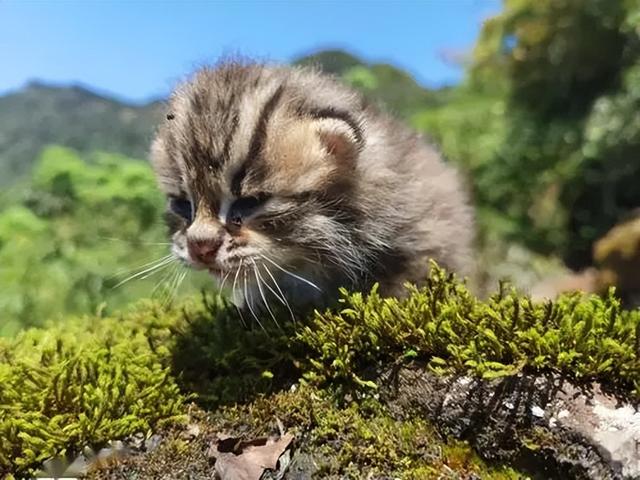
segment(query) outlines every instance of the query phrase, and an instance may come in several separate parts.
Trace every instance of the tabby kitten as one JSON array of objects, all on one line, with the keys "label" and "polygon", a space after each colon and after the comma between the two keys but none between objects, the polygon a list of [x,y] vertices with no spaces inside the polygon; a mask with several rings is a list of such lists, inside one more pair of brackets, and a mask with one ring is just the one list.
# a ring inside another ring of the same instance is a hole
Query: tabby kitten
[{"label": "tabby kitten", "polygon": [[274,301],[320,306],[334,299],[339,286],[366,291],[377,281],[384,295],[402,295],[404,281],[419,283],[426,278],[429,259],[434,259],[446,268],[464,274],[469,272],[474,219],[456,171],[416,134],[365,102],[359,94],[316,70],[227,61],[199,71],[172,94],[165,122],[160,126],[152,146],[152,161],[161,187],[168,197],[168,219],[172,234],[173,254],[191,267],[209,270],[220,282],[232,287],[235,304],[256,308]]}]

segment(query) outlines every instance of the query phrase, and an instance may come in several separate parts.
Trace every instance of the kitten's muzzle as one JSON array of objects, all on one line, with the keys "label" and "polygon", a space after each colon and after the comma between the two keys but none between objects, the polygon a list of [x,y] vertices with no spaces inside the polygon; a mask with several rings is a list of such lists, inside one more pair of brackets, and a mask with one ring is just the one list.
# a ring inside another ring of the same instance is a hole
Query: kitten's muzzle
[{"label": "kitten's muzzle", "polygon": [[192,259],[205,265],[210,265],[214,263],[218,252],[223,242],[223,238],[213,238],[215,239],[197,240],[187,240],[187,246],[189,254]]}]

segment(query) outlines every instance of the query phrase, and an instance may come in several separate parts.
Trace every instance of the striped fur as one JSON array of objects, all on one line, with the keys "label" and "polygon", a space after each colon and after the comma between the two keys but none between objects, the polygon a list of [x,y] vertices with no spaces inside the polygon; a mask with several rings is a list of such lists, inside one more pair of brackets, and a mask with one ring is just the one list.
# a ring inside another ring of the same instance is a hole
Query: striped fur
[{"label": "striped fur", "polygon": [[[384,294],[400,294],[404,281],[420,282],[425,278],[430,257],[452,270],[465,274],[470,273],[473,217],[456,170],[444,163],[438,153],[416,134],[368,104],[355,92],[314,70],[228,61],[199,71],[177,89],[170,99],[166,121],[160,126],[152,146],[152,160],[161,188],[169,197],[191,201],[193,208],[192,220],[170,214],[175,254],[194,267],[208,268],[219,276],[238,276],[250,286],[241,292],[240,301],[248,302],[247,295],[257,296],[256,284],[273,274],[266,287],[280,286],[290,301],[321,303],[335,297],[337,286],[366,290],[378,281]],[[200,265],[185,251],[186,240],[205,240],[217,237],[223,242],[214,265]]]}]

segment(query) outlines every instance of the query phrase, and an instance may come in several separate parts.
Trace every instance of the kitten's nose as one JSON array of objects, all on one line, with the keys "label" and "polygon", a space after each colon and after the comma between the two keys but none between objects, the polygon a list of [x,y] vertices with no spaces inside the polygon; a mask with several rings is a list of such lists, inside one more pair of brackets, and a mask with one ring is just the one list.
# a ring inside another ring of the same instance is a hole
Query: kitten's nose
[{"label": "kitten's nose", "polygon": [[222,244],[222,239],[215,238],[217,239],[197,240],[188,240],[187,246],[191,257],[200,262],[205,264],[209,264],[213,262],[219,249]]}]

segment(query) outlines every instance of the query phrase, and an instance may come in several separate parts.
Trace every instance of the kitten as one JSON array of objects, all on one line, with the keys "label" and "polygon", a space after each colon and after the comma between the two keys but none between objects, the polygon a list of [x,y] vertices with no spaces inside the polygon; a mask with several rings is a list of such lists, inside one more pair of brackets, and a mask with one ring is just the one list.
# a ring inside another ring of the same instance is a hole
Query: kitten
[{"label": "kitten", "polygon": [[316,70],[225,61],[214,67],[200,70],[172,94],[165,122],[159,128],[150,153],[160,186],[169,199],[168,216],[175,256],[196,269],[208,269],[220,282],[233,287],[234,303],[252,307],[276,301],[319,306],[335,300],[338,286],[366,291],[377,281],[383,295],[402,295],[404,282],[422,283],[427,277],[429,258],[457,273],[469,273],[474,219],[456,171],[416,134],[365,102],[359,94]]}]

